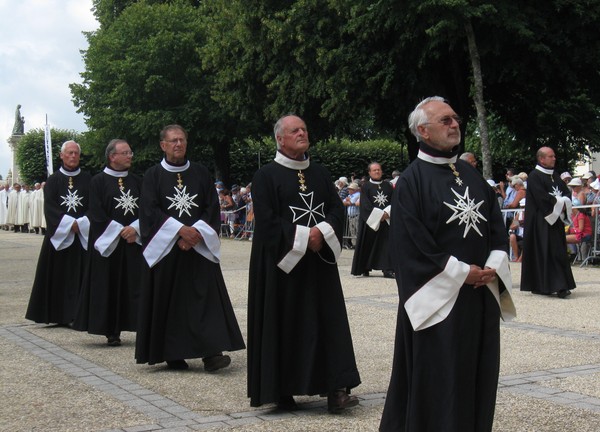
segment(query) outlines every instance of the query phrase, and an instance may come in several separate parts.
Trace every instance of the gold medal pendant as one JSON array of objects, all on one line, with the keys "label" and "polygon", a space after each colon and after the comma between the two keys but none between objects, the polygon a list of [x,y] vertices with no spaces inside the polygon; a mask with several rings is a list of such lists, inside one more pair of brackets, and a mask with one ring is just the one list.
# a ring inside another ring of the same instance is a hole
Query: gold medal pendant
[{"label": "gold medal pendant", "polygon": [[298,173],[299,183],[299,189],[303,192],[304,192],[308,189],[307,188],[305,184],[306,183],[304,175],[300,169]]},{"label": "gold medal pendant", "polygon": [[183,187],[183,180],[180,173],[177,173],[177,188],[181,190]]},{"label": "gold medal pendant", "polygon": [[70,175],[68,178],[68,187],[69,189],[73,189],[74,185],[73,184],[73,179]]},{"label": "gold medal pendant", "polygon": [[457,185],[462,186],[463,184],[463,182],[458,171],[456,169],[454,164],[453,163],[449,163],[449,167],[450,167],[455,177],[455,181]]},{"label": "gold medal pendant", "polygon": [[118,179],[119,190],[122,192],[124,191],[124,184],[123,179],[124,178],[120,177]]}]

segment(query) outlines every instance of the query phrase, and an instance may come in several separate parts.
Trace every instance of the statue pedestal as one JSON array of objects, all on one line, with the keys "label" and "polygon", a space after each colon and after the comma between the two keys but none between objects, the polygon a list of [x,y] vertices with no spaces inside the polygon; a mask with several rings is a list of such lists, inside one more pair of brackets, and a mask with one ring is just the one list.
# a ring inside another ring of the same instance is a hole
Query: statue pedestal
[{"label": "statue pedestal", "polygon": [[[18,144],[24,135],[17,134],[12,134],[7,141],[10,147],[11,151],[11,166],[12,178],[10,182],[10,186],[15,183],[20,183],[19,172],[15,159],[15,154]],[[6,181],[9,181],[8,177]]]}]

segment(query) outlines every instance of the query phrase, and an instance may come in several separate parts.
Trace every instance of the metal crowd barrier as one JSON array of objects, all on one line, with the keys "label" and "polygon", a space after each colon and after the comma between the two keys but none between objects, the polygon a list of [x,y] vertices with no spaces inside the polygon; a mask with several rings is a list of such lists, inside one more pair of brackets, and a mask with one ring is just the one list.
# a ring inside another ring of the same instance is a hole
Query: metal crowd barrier
[{"label": "metal crowd barrier", "polygon": [[[582,209],[589,209],[596,208],[594,219],[590,221],[592,225],[592,238],[591,242],[582,242],[585,243],[589,243],[589,248],[585,256],[581,257],[581,261],[580,267],[587,265],[592,260],[600,257],[600,204],[596,204],[590,205],[573,206],[573,208]],[[509,213],[523,212],[525,208],[517,208],[515,209],[502,209],[503,218],[506,225],[507,215]],[[578,246],[578,253],[581,249]]]},{"label": "metal crowd barrier", "polygon": [[[248,239],[252,238],[254,227],[254,217],[252,209],[252,206],[246,205],[235,210],[227,211],[221,211],[221,226],[219,235],[222,237],[233,238],[237,240]],[[243,218],[239,218],[243,215]]]}]

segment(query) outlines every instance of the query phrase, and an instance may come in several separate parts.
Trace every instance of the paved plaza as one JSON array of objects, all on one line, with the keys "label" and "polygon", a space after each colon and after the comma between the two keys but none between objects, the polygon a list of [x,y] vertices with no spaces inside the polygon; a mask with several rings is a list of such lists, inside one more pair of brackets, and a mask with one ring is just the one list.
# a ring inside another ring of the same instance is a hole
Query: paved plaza
[{"label": "paved plaza", "polygon": [[[339,415],[327,414],[325,398],[316,397],[298,397],[301,410],[291,413],[277,412],[270,406],[259,409],[250,408],[246,392],[246,351],[231,352],[232,366],[216,373],[205,373],[200,359],[190,361],[190,370],[170,371],[164,366],[137,365],[134,360],[135,333],[124,333],[122,347],[107,347],[105,338],[65,328],[34,324],[24,319],[42,236],[0,231],[0,359],[0,431],[126,431],[130,432],[215,430],[238,431],[377,431],[391,369],[398,300],[395,282],[374,271],[370,278],[356,278],[349,275],[353,250],[343,250],[339,265],[362,384],[352,392],[360,398],[360,405]],[[567,300],[519,292],[520,263],[511,265],[514,286],[513,295],[519,316],[511,323],[502,323],[502,360],[494,432],[596,432],[600,431],[600,269],[592,266],[573,268],[578,287]],[[222,268],[237,318],[246,338],[248,264],[251,242],[223,239]]]}]

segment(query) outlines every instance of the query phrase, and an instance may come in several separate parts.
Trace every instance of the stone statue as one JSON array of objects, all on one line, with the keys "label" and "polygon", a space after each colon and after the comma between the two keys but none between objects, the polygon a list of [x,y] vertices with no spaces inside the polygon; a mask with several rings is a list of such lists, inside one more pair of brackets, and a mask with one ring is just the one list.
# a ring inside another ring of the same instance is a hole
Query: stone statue
[{"label": "stone statue", "polygon": [[21,116],[21,112],[20,111],[21,105],[19,104],[16,109],[15,114],[15,122],[13,128],[12,134],[15,135],[23,135],[24,133],[24,125],[25,121],[24,117]]}]

